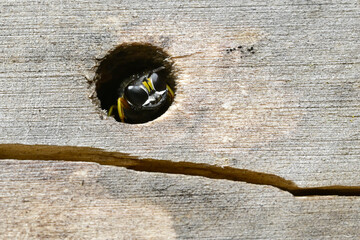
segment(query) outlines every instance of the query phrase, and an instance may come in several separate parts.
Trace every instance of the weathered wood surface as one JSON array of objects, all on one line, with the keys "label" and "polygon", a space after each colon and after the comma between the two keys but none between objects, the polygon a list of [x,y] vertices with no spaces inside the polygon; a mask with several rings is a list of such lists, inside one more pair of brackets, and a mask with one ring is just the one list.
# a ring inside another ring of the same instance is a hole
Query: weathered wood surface
[{"label": "weathered wood surface", "polygon": [[10,160],[0,162],[0,206],[2,210],[0,225],[2,230],[1,239],[355,239],[359,237],[360,197],[341,197],[295,198],[288,193],[275,188],[221,180],[213,180],[204,178],[153,173],[143,173],[112,167],[100,167],[96,164],[31,161],[22,162]]},{"label": "weathered wood surface", "polygon": [[[359,99],[360,89],[359,77],[360,33],[359,6],[357,1],[337,2],[333,1],[272,3],[236,1],[174,2],[161,1],[139,2],[84,1],[78,2],[37,1],[9,2],[3,0],[1,14],[1,73],[0,77],[1,99],[0,143],[12,143],[87,146],[128,153],[138,156],[177,161],[203,162],[272,173],[293,181],[301,186],[360,185]],[[111,119],[101,119],[98,109],[88,98],[91,93],[85,76],[92,78],[97,58],[104,56],[108,50],[124,42],[149,42],[165,48],[174,57],[178,70],[178,89],[175,103],[167,113],[157,120],[143,125],[130,125],[120,124]],[[253,46],[255,53],[236,51],[227,54],[226,49],[241,46],[245,48]]]},{"label": "weathered wood surface", "polygon": [[[219,1],[48,1],[20,1],[0,0],[0,144],[33,144],[94,147],[108,151],[125,153],[142,158],[188,162],[231,167],[276,175],[303,187],[316,187],[336,185],[360,186],[360,61],[360,9],[358,1]],[[354,238],[359,235],[359,198],[352,197],[295,198],[288,193],[271,187],[193,177],[138,172],[86,163],[9,162],[1,162],[0,203],[3,213],[0,219],[0,228],[6,230],[2,238],[63,238],[108,239],[132,236],[136,238],[219,238]],[[94,65],[111,49],[124,42],[147,42],[163,48],[172,56],[178,70],[176,101],[168,112],[155,121],[139,125],[121,124],[107,117],[92,103],[93,87],[87,82],[94,77]],[[254,54],[247,50],[253,46]]]}]

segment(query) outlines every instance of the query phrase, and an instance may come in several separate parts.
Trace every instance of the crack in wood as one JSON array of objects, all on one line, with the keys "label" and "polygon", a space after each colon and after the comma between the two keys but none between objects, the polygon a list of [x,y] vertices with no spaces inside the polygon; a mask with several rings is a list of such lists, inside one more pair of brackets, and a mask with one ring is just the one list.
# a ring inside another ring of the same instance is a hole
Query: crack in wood
[{"label": "crack in wood", "polygon": [[219,179],[243,182],[254,184],[272,186],[288,192],[295,196],[310,196],[327,195],[350,196],[360,196],[360,186],[342,186],[338,185],[322,187],[309,187],[305,188],[299,187],[294,183],[274,174],[253,171],[245,169],[239,169],[231,167],[222,167],[203,163],[177,162],[147,158],[141,158],[124,153],[118,152],[108,152],[100,149],[88,147],[65,146],[43,145],[5,144],[0,144],[0,159],[31,160],[55,160],[77,162],[90,162],[105,165],[116,166],[138,171],[198,176],[214,179]]},{"label": "crack in wood", "polygon": [[189,53],[190,54],[181,55],[170,57],[171,59],[175,59],[184,58],[191,57],[198,54],[202,54],[205,52],[198,51],[197,52]]}]

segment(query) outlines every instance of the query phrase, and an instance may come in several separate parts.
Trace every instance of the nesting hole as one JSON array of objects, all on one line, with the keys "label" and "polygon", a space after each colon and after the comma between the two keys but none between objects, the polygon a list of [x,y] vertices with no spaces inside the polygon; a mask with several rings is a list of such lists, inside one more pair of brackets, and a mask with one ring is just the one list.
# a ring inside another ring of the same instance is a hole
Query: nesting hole
[{"label": "nesting hole", "polygon": [[[97,96],[100,101],[100,106],[109,113],[109,109],[115,104],[116,104],[119,97],[119,88],[122,88],[127,79],[140,77],[145,74],[156,69],[163,67],[162,70],[157,72],[160,79],[166,82],[175,94],[175,70],[170,55],[160,48],[146,43],[127,43],[118,46],[107,54],[100,62],[96,71],[95,79]],[[154,120],[166,112],[173,100],[172,98],[156,110],[125,111],[126,118],[123,122],[136,124],[137,123],[143,123]],[[114,115],[115,119],[120,122],[121,120],[118,115]]]}]

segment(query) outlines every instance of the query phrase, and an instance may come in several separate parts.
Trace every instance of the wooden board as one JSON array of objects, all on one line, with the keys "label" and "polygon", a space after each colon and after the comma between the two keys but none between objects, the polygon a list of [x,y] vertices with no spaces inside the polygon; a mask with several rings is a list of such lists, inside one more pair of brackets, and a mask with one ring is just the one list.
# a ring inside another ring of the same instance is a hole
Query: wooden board
[{"label": "wooden board", "polygon": [[2,239],[331,239],[355,239],[359,237],[360,203],[359,197],[335,197],[295,198],[288,193],[275,188],[222,180],[215,180],[197,177],[139,172],[112,167],[101,167],[97,164],[31,161],[22,162],[9,160],[0,162],[0,206],[2,210],[0,225]]},{"label": "wooden board", "polygon": [[[333,189],[346,189],[348,195],[359,195],[360,179],[360,41],[359,1],[244,1],[111,1],[19,1],[1,0],[0,7],[0,159],[15,159],[85,161],[111,165],[120,158],[121,166],[143,171],[139,172],[87,163],[28,162],[12,161],[1,162],[0,203],[4,213],[0,219],[1,229],[6,229],[3,238],[82,238],[86,239],[149,238],[228,238],[339,238],[356,238],[359,234],[359,197],[330,197],[295,198],[286,191],[295,186],[301,189],[316,189],[314,194]],[[137,125],[121,124],[105,115],[94,102],[94,75],[98,62],[108,51],[125,42],[142,42],[161,47],[172,56],[177,73],[177,89],[175,102],[163,116],[149,123]],[[160,165],[166,162],[166,168],[156,167],[156,173],[144,173],[152,167],[137,169],[132,164],[156,163]],[[286,187],[264,181],[264,175],[285,182]],[[179,174],[186,174],[215,178],[209,179]],[[179,166],[187,166],[186,171],[178,170]],[[82,148],[87,149],[85,156],[81,155]],[[148,222],[155,217],[153,225]]]},{"label": "wooden board", "polygon": [[[146,2],[127,2],[95,1],[70,2],[44,1],[11,3],[3,0],[0,23],[2,27],[1,41],[0,98],[0,143],[38,144],[94,147],[106,150],[123,152],[144,158],[194,162],[233,167],[276,174],[305,187],[336,185],[360,185],[359,140],[359,30],[359,7],[356,1],[341,3],[325,1],[304,4],[300,2],[275,3],[236,1],[181,2],[171,3],[166,1]],[[155,121],[140,125],[119,124],[112,119],[104,119],[99,110],[88,98],[92,93],[86,78],[92,80],[97,59],[105,56],[108,51],[123,42],[148,42],[163,48],[173,57],[178,71],[177,94],[174,104],[167,113]],[[253,46],[254,54],[247,51]],[[244,48],[245,52],[240,51],[239,46]]]}]

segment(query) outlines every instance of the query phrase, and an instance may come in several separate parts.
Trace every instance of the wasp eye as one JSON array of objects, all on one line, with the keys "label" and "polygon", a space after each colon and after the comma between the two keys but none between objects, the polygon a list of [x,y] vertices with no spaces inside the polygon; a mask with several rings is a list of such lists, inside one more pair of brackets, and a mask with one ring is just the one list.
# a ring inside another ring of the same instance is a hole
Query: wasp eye
[{"label": "wasp eye", "polygon": [[144,89],[139,86],[127,86],[124,93],[125,94],[125,98],[133,105],[137,107],[141,107],[146,101],[148,98],[148,94]]},{"label": "wasp eye", "polygon": [[162,91],[166,90],[166,85],[165,81],[160,80],[158,76],[158,74],[154,73],[152,73],[150,77],[153,85],[156,91]]}]

